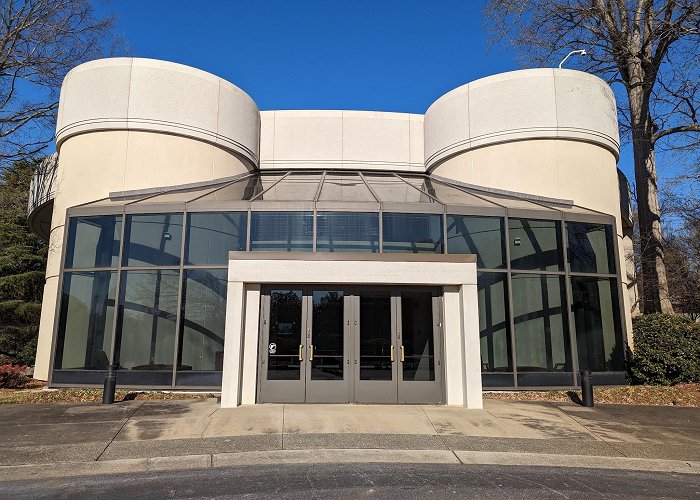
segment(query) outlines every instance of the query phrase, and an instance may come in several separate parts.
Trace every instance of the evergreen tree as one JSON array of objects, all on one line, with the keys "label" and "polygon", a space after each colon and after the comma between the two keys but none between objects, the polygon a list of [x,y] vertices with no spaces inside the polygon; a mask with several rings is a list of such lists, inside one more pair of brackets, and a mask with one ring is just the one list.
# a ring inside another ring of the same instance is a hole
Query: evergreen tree
[{"label": "evergreen tree", "polygon": [[16,162],[0,171],[0,365],[4,362],[27,364],[33,364],[36,347],[45,274],[47,247],[46,243],[33,233],[27,224],[27,211],[30,183],[34,168],[39,164],[41,160],[23,161]]}]

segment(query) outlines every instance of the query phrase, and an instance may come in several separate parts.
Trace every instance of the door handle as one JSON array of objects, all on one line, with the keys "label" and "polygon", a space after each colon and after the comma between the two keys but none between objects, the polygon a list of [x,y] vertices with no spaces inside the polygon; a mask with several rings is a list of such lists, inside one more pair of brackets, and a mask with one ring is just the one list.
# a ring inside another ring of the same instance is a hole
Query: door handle
[{"label": "door handle", "polygon": [[309,361],[313,361],[313,345],[311,344],[309,344],[309,348],[308,359]]},{"label": "door handle", "polygon": [[394,348],[393,344],[390,349],[390,361],[393,362],[395,361]]},{"label": "door handle", "polygon": [[299,346],[299,350],[298,359],[301,361],[303,361],[303,345],[300,344]]},{"label": "door handle", "polygon": [[403,362],[404,362],[405,355],[404,351],[404,347],[402,344],[400,347],[400,353],[401,353],[400,357],[400,361]]}]

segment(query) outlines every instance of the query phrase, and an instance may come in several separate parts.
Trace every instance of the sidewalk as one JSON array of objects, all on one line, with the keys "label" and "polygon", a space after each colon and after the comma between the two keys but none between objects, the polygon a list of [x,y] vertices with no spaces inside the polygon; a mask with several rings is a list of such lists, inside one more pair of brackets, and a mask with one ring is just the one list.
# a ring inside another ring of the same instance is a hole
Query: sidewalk
[{"label": "sidewalk", "polygon": [[221,410],[216,399],[164,401],[131,401],[108,405],[88,404],[0,405],[0,480],[40,476],[89,474],[93,473],[271,463],[376,462],[455,463],[487,463],[594,467],[700,473],[700,408],[600,405],[592,409],[569,404],[486,400],[484,411],[440,406],[338,405],[260,405]]}]

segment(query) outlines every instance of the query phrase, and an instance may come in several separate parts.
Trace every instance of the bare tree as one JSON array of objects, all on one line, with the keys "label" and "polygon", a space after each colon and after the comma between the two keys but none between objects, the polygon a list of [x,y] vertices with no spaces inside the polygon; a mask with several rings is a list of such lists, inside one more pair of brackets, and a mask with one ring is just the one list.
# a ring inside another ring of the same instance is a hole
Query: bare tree
[{"label": "bare tree", "polygon": [[660,215],[656,152],[665,149],[679,149],[695,152],[700,144],[700,125],[697,118],[700,105],[700,1],[690,0],[490,0],[485,9],[486,18],[496,39],[509,39],[524,57],[541,65],[554,64],[572,49],[586,49],[590,56],[576,59],[579,68],[596,74],[612,84],[621,84],[626,94],[620,101],[620,123],[622,135],[631,138],[634,156],[636,190],[641,244],[642,312],[672,312],[664,259],[664,244]]},{"label": "bare tree", "polygon": [[52,139],[61,82],[68,71],[79,63],[113,53],[119,39],[114,36],[114,18],[95,16],[91,2],[87,0],[1,0],[0,5],[0,167],[13,161],[29,157],[42,151]]}]

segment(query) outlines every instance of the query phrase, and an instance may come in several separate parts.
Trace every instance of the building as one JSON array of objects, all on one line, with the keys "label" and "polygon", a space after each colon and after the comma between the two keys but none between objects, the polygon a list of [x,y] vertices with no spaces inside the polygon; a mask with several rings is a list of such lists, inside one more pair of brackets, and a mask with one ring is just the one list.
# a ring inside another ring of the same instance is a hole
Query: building
[{"label": "building", "polygon": [[630,218],[626,182],[617,169],[619,146],[615,99],[606,83],[590,74],[562,69],[534,69],[494,75],[454,89],[434,102],[424,115],[360,111],[260,111],[247,93],[214,75],[174,63],[134,58],[92,60],[67,74],[61,92],[56,139],[57,155],[36,175],[29,212],[34,231],[51,239],[35,374],[53,386],[101,386],[108,363],[119,364],[118,383],[123,387],[222,391],[222,406],[267,402],[339,402],[440,403],[480,408],[483,388],[576,387],[578,370],[591,369],[597,384],[624,383],[623,361],[631,323],[625,253],[629,245]]}]

